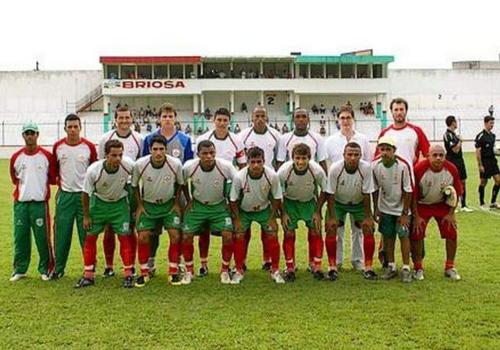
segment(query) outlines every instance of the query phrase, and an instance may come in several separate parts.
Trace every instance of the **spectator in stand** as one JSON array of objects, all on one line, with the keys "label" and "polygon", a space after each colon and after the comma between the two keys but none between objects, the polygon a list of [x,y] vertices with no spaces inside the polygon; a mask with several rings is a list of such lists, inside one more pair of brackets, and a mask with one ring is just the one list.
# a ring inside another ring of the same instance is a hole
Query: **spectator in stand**
[{"label": "spectator in stand", "polygon": [[350,101],[348,99],[347,104],[347,105],[351,107],[352,109],[352,105]]},{"label": "spectator in stand", "polygon": [[176,120],[175,125],[177,131],[182,131],[182,129],[181,125],[179,121],[177,121]]},{"label": "spectator in stand", "polygon": [[311,110],[313,113],[314,114],[318,114],[319,112],[319,110],[316,104],[313,104],[311,108]]},{"label": "spectator in stand", "polygon": [[197,135],[201,135],[203,132],[203,131],[202,127],[198,127],[197,132],[196,131]]},{"label": "spectator in stand", "polygon": [[338,111],[337,112],[337,108],[334,104],[331,111],[334,116],[336,116]]},{"label": "spectator in stand", "polygon": [[279,127],[277,122],[276,122],[273,127],[275,128],[273,129],[277,129],[275,130],[279,131]]},{"label": "spectator in stand", "polygon": [[188,135],[190,135],[192,131],[192,130],[190,126],[190,124],[187,124],[186,128],[185,129],[185,133]]},{"label": "spectator in stand", "polygon": [[320,135],[324,137],[325,135],[326,137],[326,129],[324,125],[321,125],[320,130]]},{"label": "spectator in stand", "polygon": [[324,104],[320,104],[319,113],[321,114],[325,114],[326,112],[326,110]]},{"label": "spectator in stand", "polygon": [[281,128],[281,133],[284,134],[289,132],[289,129],[286,123],[284,123],[282,129]]},{"label": "spectator in stand", "polygon": [[245,102],[243,102],[241,106],[241,112],[248,112],[248,110],[247,106]]},{"label": "spectator in stand", "polygon": [[494,111],[494,107],[493,105],[489,105],[491,106],[488,108],[488,112],[491,118],[492,116],[493,118]]},{"label": "spectator in stand", "polygon": [[148,133],[152,132],[152,123],[151,125],[150,123],[146,125],[146,130]]},{"label": "spectator in stand", "polygon": [[207,107],[204,112],[204,115],[206,119],[210,119],[212,115],[210,109]]},{"label": "spectator in stand", "polygon": [[238,123],[237,123],[234,129],[234,133],[236,133],[236,134],[241,132],[241,129]]}]

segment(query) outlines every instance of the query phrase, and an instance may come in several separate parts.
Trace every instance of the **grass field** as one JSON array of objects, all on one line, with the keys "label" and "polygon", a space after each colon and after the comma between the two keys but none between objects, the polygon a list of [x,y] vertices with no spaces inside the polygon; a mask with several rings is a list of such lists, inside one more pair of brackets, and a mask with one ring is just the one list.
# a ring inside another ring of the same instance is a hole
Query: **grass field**
[{"label": "grass field", "polygon": [[[1,161],[0,220],[0,349],[25,348],[157,348],[230,349],[234,348],[275,349],[334,348],[463,349],[473,348],[500,349],[500,273],[497,265],[500,261],[500,213],[475,212],[470,214],[458,214],[459,228],[459,248],[457,256],[457,266],[463,280],[455,283],[443,278],[444,244],[438,237],[435,224],[430,225],[426,247],[426,280],[403,285],[399,280],[369,282],[353,271],[342,272],[336,283],[314,281],[306,271],[305,230],[300,230],[297,248],[299,267],[297,282],[276,286],[260,268],[260,239],[252,239],[248,272],[242,285],[221,286],[218,280],[219,256],[219,240],[214,238],[211,250],[211,274],[206,279],[196,279],[191,286],[168,286],[166,276],[166,258],[160,264],[160,273],[143,289],[124,290],[120,276],[106,280],[98,278],[95,287],[77,291],[72,288],[82,272],[82,260],[75,234],[66,276],[58,282],[42,282],[36,271],[37,256],[34,250],[28,279],[15,283],[8,282],[12,263],[12,225],[11,186],[8,176],[8,161]],[[477,208],[477,176],[472,154],[466,154],[469,173],[468,202]],[[166,240],[162,237],[161,256],[166,257]],[[490,183],[486,194],[489,201],[491,188]],[[99,261],[103,261],[101,248]],[[349,265],[347,255],[345,265]]]}]

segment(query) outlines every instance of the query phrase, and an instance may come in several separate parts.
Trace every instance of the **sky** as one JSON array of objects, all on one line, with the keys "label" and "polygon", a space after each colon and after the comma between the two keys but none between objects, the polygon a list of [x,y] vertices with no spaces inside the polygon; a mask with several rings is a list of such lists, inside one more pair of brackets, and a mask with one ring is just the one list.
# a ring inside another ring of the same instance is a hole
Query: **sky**
[{"label": "sky", "polygon": [[0,71],[32,70],[38,60],[41,70],[100,69],[99,56],[164,56],[179,55],[222,56],[287,56],[294,50],[310,55],[337,55],[343,52],[372,48],[376,55],[395,55],[391,68],[451,68],[452,61],[471,60],[499,60],[500,48],[500,28],[498,21],[500,2],[480,0],[468,1],[429,0],[411,1],[380,0],[376,1],[274,1],[270,0],[234,1],[163,1],[141,0],[33,1],[18,0],[0,2]]}]

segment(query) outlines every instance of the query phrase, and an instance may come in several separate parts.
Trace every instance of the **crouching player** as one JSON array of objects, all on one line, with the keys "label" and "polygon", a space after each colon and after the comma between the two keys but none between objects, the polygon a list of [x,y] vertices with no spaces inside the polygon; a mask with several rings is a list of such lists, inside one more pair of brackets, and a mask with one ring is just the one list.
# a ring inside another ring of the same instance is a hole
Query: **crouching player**
[{"label": "crouching player", "polygon": [[141,275],[136,279],[135,287],[143,287],[149,279],[149,267],[148,262],[150,254],[150,235],[155,233],[155,227],[163,227],[168,230],[170,242],[168,253],[170,283],[174,285],[180,285],[178,266],[180,250],[180,241],[181,211],[179,203],[181,188],[184,182],[182,172],[182,164],[178,159],[166,154],[166,141],[164,137],[157,135],[151,139],[150,154],[137,160],[133,168],[132,185],[138,205],[136,213],[136,226],[138,233],[138,257]]},{"label": "crouching player", "polygon": [[244,236],[246,231],[251,229],[252,222],[258,222],[266,235],[266,245],[271,257],[271,278],[277,283],[285,283],[279,271],[279,261],[280,257],[279,244],[277,236],[277,226],[276,217],[281,206],[282,192],[278,175],[270,168],[265,166],[264,151],[258,147],[251,147],[247,153],[248,165],[237,173],[233,180],[230,197],[230,203],[234,221],[234,256],[236,271],[232,278],[232,284],[239,284],[243,277],[243,266],[245,259],[246,245]]},{"label": "crouching player", "polygon": [[373,194],[373,200],[375,216],[378,220],[379,226],[379,230],[383,237],[383,244],[388,264],[382,279],[391,279],[397,276],[397,272],[394,254],[396,237],[399,237],[400,242],[403,265],[400,277],[402,282],[411,282],[412,278],[409,264],[410,254],[410,240],[409,235],[410,215],[409,210],[412,198],[412,191],[411,171],[407,162],[402,158],[395,154],[396,150],[395,141],[391,136],[382,136],[378,141],[378,150],[379,156],[372,162],[373,178],[375,192]]},{"label": "crouching player", "polygon": [[311,160],[311,152],[309,146],[303,143],[294,145],[292,152],[292,160],[285,162],[280,168],[278,172],[284,192],[284,201],[282,215],[282,223],[285,233],[283,243],[286,265],[285,281],[295,281],[296,264],[295,259],[295,233],[298,226],[298,222],[302,220],[306,225],[309,232],[308,237],[313,237],[307,241],[314,246],[308,249],[314,253],[312,271],[315,278],[320,279],[324,278],[321,268],[323,245],[321,234],[321,211],[326,199],[326,190],[327,180],[325,172],[319,164]]},{"label": "crouching player", "polygon": [[446,242],[446,249],[445,276],[453,280],[460,280],[460,276],[455,269],[454,261],[457,247],[457,225],[454,213],[457,205],[457,200],[448,201],[446,197],[450,193],[455,199],[462,195],[463,191],[458,169],[450,162],[445,159],[445,149],[441,146],[436,145],[431,147],[428,158],[419,162],[415,167],[415,191],[416,209],[414,215],[414,230],[411,238],[415,255],[415,279],[420,280],[424,279],[422,260],[423,244],[427,225],[431,218],[436,219],[441,236]]},{"label": "crouching player", "polygon": [[88,168],[85,177],[82,195],[83,215],[84,215],[83,224],[84,228],[87,232],[84,245],[84,274],[75,287],[77,288],[90,286],[94,284],[94,280],[96,260],[96,246],[98,234],[104,231],[106,225],[110,225],[113,230],[118,236],[120,243],[120,253],[124,267],[124,288],[133,288],[133,280],[132,271],[134,260],[134,254],[131,240],[130,221],[130,211],[127,199],[128,194],[126,186],[133,167],[133,160],[123,156],[123,144],[118,140],[108,140],[105,145],[105,158],[94,163]]},{"label": "crouching player", "polygon": [[230,162],[215,157],[215,144],[209,140],[203,140],[197,144],[197,152],[198,158],[189,161],[183,166],[184,192],[187,202],[184,214],[182,252],[185,261],[186,271],[181,282],[183,284],[191,284],[194,269],[193,262],[193,236],[202,234],[207,225],[211,233],[221,234],[222,238],[222,252],[221,283],[226,284],[232,283],[229,273],[229,265],[233,252],[233,226],[227,199],[230,183],[235,175],[236,171]]},{"label": "crouching player", "polygon": [[337,279],[338,275],[336,264],[336,240],[337,230],[343,230],[347,213],[353,216],[356,227],[361,227],[363,235],[364,263],[363,277],[371,281],[377,279],[377,274],[373,271],[372,264],[375,245],[370,196],[373,191],[372,176],[372,171],[369,163],[361,160],[361,149],[358,143],[350,142],[344,147],[344,159],[332,164],[329,171],[327,187],[328,199],[328,218],[326,224],[326,234],[325,243],[328,256],[329,266],[328,278],[333,281]]}]

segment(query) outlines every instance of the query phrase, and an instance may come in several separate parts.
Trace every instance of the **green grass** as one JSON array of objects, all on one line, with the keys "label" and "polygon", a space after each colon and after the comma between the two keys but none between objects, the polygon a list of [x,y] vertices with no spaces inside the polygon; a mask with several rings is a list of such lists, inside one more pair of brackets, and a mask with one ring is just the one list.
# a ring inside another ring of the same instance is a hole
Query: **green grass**
[{"label": "green grass", "polygon": [[[37,254],[34,250],[28,278],[15,284],[9,282],[12,260],[12,225],[11,186],[8,176],[8,161],[0,161],[2,177],[0,192],[0,252],[0,348],[153,348],[198,348],[221,349],[244,348],[262,349],[345,348],[452,349],[475,348],[500,349],[500,276],[498,266],[500,255],[500,213],[486,213],[458,214],[459,228],[459,247],[456,263],[463,280],[455,284],[443,277],[444,247],[433,223],[427,235],[426,281],[404,285],[397,280],[369,282],[350,270],[340,274],[340,279],[334,283],[314,281],[305,270],[306,252],[304,229],[299,232],[297,251],[300,270],[295,284],[274,285],[260,269],[260,238],[255,234],[250,251],[249,270],[241,286],[221,286],[218,280],[219,254],[219,240],[214,238],[211,250],[211,275],[205,279],[196,279],[191,286],[173,287],[166,283],[166,239],[162,236],[160,273],[145,288],[128,290],[121,288],[121,278],[97,279],[96,287],[79,290],[71,288],[82,272],[82,261],[75,235],[66,277],[57,282],[41,282],[36,271]],[[470,204],[477,207],[477,177],[472,155],[466,154],[469,173],[468,191]],[[99,247],[99,261],[103,262],[102,251]],[[487,199],[492,189],[489,185]]]}]

